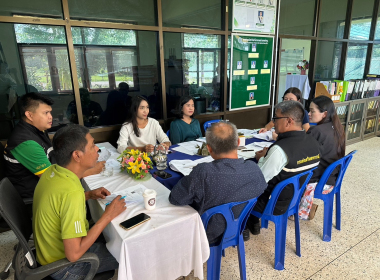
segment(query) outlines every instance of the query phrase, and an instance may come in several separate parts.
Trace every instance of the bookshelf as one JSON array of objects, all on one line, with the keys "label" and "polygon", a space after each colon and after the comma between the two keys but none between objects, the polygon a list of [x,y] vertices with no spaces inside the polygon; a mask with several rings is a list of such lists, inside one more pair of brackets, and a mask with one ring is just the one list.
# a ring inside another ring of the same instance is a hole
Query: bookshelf
[{"label": "bookshelf", "polygon": [[380,135],[380,97],[371,97],[367,98],[342,102],[338,103],[335,103],[337,114],[344,128],[346,135],[346,141],[347,145],[373,137]]}]

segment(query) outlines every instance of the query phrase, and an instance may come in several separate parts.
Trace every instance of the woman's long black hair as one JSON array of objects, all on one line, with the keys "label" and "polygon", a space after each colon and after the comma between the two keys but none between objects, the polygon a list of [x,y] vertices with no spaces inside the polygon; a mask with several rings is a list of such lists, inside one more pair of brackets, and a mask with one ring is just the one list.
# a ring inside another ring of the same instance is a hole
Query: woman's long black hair
[{"label": "woman's long black hair", "polygon": [[127,123],[131,123],[135,134],[138,137],[140,137],[140,132],[137,121],[137,113],[139,108],[142,101],[146,101],[148,104],[149,107],[149,103],[148,101],[145,97],[141,96],[136,96],[132,98],[132,100],[128,116],[126,122]]},{"label": "woman's long black hair", "polygon": [[[175,112],[176,116],[178,119],[182,119],[183,117],[183,112],[182,110],[184,105],[190,101],[191,100],[193,100],[195,106],[195,101],[193,97],[191,96],[182,96],[180,99]],[[195,114],[195,110],[194,108],[194,112],[191,118],[193,118]]]},{"label": "woman's long black hair", "polygon": [[338,144],[338,149],[337,153],[341,158],[345,156],[345,135],[343,127],[337,115],[335,107],[333,102],[329,97],[325,96],[321,96],[314,98],[312,101],[318,108],[321,113],[325,112],[326,110],[327,114],[326,117],[321,120],[318,124],[326,123],[331,121],[334,129],[334,131],[335,140]]}]

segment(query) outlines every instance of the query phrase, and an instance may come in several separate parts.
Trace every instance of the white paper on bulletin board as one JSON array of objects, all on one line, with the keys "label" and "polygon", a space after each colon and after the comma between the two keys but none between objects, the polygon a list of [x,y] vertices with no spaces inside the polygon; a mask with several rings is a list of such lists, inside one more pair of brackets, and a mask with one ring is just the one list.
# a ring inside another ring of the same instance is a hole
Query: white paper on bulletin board
[{"label": "white paper on bulletin board", "polygon": [[260,33],[273,34],[275,33],[276,21],[276,0],[233,0],[233,20],[232,29],[234,32],[239,31]]}]

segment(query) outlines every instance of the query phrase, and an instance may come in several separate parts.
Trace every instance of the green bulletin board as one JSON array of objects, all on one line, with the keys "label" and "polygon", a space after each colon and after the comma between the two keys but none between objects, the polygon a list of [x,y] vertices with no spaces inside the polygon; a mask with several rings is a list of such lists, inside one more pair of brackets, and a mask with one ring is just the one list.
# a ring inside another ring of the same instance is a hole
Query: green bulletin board
[{"label": "green bulletin board", "polygon": [[234,110],[269,105],[270,103],[270,99],[273,56],[273,37],[267,36],[257,36],[232,34],[232,43],[231,47],[233,51],[231,56],[230,73],[231,82],[230,85],[230,110]]}]

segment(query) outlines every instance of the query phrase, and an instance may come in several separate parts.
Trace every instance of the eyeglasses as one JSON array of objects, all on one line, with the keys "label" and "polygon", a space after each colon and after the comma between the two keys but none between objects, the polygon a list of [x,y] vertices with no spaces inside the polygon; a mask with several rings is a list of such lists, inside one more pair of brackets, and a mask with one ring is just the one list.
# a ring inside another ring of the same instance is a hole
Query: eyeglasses
[{"label": "eyeglasses", "polygon": [[272,121],[274,122],[278,119],[288,118],[290,117],[272,117]]}]

